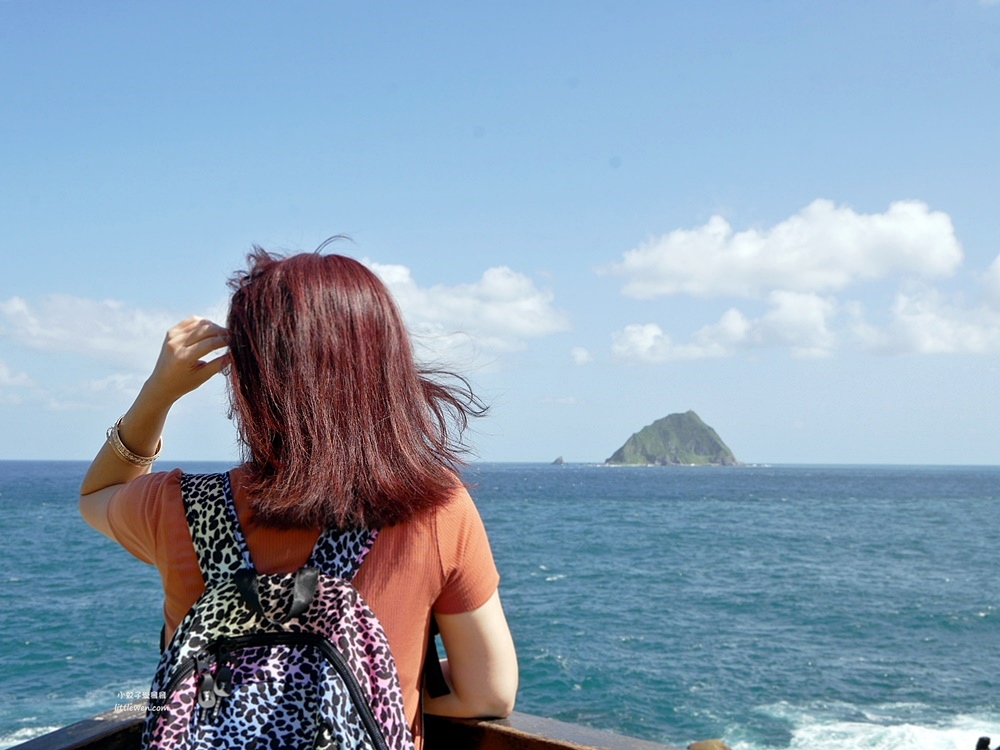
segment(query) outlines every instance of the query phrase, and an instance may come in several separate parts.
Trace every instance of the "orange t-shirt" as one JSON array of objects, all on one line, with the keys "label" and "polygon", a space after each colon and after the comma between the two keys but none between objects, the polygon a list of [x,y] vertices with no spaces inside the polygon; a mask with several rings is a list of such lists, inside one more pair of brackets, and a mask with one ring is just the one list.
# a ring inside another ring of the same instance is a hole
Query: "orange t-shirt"
[{"label": "orange t-shirt", "polygon": [[[468,492],[458,487],[451,499],[442,506],[397,525],[383,528],[353,582],[383,626],[399,673],[408,720],[419,748],[422,737],[419,715],[421,678],[429,628],[429,613],[459,614],[479,608],[495,593],[499,579],[482,521]],[[108,521],[117,541],[135,557],[157,567],[165,590],[164,614],[168,640],[182,618],[205,589],[187,524],[180,489],[181,469],[146,475],[127,483],[114,494],[108,508]],[[256,521],[242,486],[242,469],[229,471],[235,506],[254,564],[261,573],[293,572],[305,564],[319,535],[318,529],[277,529]]]}]

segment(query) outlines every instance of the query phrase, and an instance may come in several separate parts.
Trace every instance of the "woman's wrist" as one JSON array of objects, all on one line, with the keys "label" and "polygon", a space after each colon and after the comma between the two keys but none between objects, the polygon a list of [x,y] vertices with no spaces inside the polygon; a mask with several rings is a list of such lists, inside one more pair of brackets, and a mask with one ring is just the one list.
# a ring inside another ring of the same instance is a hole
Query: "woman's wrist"
[{"label": "woman's wrist", "polygon": [[148,457],[158,452],[166,419],[174,400],[157,393],[155,389],[150,387],[147,381],[131,406],[116,423],[118,437],[128,450],[140,456]]},{"label": "woman's wrist", "polygon": [[159,456],[162,448],[162,437],[158,439],[155,451],[150,455],[142,455],[134,452],[122,441],[120,430],[123,417],[117,420],[115,424],[108,428],[107,434],[107,442],[118,457],[127,463],[140,467],[147,467],[152,465]]},{"label": "woman's wrist", "polygon": [[153,397],[144,387],[128,411],[107,430],[106,440],[88,470],[81,487],[81,494],[87,494],[110,486],[127,482],[149,472],[153,462],[158,457],[162,442],[161,435],[169,408],[160,400]]}]

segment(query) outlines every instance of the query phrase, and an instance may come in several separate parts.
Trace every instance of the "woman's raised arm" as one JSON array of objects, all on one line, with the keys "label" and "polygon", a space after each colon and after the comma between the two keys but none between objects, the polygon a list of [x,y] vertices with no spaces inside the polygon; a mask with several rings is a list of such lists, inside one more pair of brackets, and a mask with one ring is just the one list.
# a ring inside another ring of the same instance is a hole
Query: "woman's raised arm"
[{"label": "woman's raised arm", "polygon": [[229,361],[228,352],[208,361],[202,359],[227,345],[226,329],[206,319],[191,317],[176,325],[167,332],[157,363],[131,407],[109,432],[109,439],[102,447],[86,473],[80,488],[80,511],[85,520],[96,529],[108,536],[112,536],[107,523],[107,504],[118,486],[150,471],[153,457],[158,454],[161,435],[169,409],[180,397],[197,388],[226,367]]}]

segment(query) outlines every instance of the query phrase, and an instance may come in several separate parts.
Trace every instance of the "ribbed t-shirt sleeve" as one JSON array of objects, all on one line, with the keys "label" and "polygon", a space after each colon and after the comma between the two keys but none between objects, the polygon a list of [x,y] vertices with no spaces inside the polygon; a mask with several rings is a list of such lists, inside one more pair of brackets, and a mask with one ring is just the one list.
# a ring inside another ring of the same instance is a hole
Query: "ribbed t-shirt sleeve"
[{"label": "ribbed t-shirt sleeve", "polygon": [[128,482],[115,492],[108,505],[108,522],[116,540],[131,554],[146,563],[156,565],[156,546],[157,530],[166,494],[178,493],[181,473],[178,469],[173,471],[148,474]]},{"label": "ribbed t-shirt sleeve", "polygon": [[435,613],[449,615],[473,611],[483,605],[497,589],[499,576],[484,525],[477,509],[468,493],[462,488],[443,512],[437,514],[437,536],[444,577],[443,588],[433,607]]}]

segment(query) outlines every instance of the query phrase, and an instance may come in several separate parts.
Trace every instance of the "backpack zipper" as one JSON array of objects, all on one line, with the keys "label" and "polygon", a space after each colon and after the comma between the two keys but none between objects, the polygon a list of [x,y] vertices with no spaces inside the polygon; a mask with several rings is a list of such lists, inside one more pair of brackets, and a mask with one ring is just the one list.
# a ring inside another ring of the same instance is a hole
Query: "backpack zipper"
[{"label": "backpack zipper", "polygon": [[[209,691],[219,699],[228,696],[231,688],[231,672],[228,665],[228,656],[235,649],[257,646],[292,645],[303,645],[318,648],[332,665],[347,687],[351,699],[359,714],[366,731],[378,750],[390,750],[358,681],[342,653],[320,634],[301,632],[277,632],[273,633],[259,633],[219,638],[202,651],[183,660],[165,688],[165,693],[169,696],[180,683],[196,670],[202,677],[198,688],[199,704],[203,690]],[[228,673],[226,681],[213,678],[209,670],[217,660],[215,653],[222,657],[220,671],[224,668]],[[203,682],[207,679],[211,681],[208,685]],[[214,703],[207,708],[217,707]]]}]

